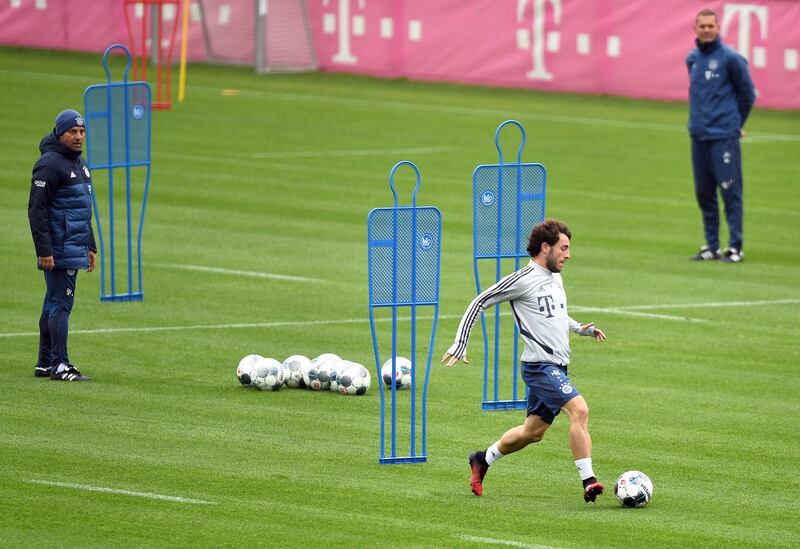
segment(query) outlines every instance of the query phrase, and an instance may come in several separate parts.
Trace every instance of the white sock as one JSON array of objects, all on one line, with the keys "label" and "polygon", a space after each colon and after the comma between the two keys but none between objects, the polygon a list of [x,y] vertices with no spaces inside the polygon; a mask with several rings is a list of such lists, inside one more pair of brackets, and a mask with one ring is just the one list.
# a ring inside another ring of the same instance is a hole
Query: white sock
[{"label": "white sock", "polygon": [[67,369],[67,365],[64,363],[60,363],[56,368],[56,373],[60,373]]},{"label": "white sock", "polygon": [[488,465],[490,465],[495,461],[504,456],[499,450],[498,446],[500,441],[497,441],[488,448],[485,454],[485,459]]},{"label": "white sock", "polygon": [[575,460],[575,463],[580,475],[582,481],[595,476],[592,466],[592,457]]}]

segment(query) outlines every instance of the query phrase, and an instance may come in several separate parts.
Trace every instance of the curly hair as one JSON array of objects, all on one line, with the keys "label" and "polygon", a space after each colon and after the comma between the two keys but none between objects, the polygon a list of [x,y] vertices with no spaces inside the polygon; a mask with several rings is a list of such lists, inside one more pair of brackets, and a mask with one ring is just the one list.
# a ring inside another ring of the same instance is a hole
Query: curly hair
[{"label": "curly hair", "polygon": [[560,234],[565,234],[570,240],[572,235],[567,225],[557,220],[550,219],[534,226],[529,237],[529,241],[527,250],[531,257],[536,257],[541,251],[542,244],[546,243],[551,246],[555,245],[559,241]]}]

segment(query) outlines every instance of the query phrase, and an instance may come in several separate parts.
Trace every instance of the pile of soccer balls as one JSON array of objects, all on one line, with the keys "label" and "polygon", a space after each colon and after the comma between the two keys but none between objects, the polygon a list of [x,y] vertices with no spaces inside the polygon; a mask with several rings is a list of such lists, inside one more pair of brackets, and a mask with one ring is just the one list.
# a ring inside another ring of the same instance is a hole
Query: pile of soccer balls
[{"label": "pile of soccer balls", "polygon": [[308,388],[314,390],[330,390],[345,395],[361,395],[366,393],[371,383],[370,373],[363,365],[343,359],[333,353],[325,353],[311,360],[302,355],[293,355],[285,359],[282,363],[274,359],[255,354],[245,356],[239,363],[236,370],[237,378],[242,385],[256,388],[262,391],[276,391],[285,386],[292,388]]},{"label": "pile of soccer balls", "polygon": [[[372,383],[369,371],[364,365],[343,359],[332,353],[325,353],[313,359],[300,355],[291,355],[282,362],[256,354],[248,355],[241,359],[236,370],[237,378],[242,385],[256,388],[262,391],[276,391],[285,386],[291,388],[306,388],[319,391],[330,390],[345,395],[361,395],[366,393]],[[385,387],[391,388],[393,383],[395,390],[410,389],[412,377],[412,363],[404,357],[395,357],[393,373],[391,358],[382,365],[381,374]]]}]

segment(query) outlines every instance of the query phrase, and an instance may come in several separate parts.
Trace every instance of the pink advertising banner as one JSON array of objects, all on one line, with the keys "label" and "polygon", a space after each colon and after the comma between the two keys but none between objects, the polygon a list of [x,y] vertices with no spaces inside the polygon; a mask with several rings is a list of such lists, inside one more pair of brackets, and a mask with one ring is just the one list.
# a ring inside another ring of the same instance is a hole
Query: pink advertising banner
[{"label": "pink advertising banner", "polygon": [[[321,70],[415,79],[684,101],[689,89],[684,59],[694,44],[694,15],[708,6],[719,13],[723,41],[747,57],[758,94],[757,107],[800,109],[800,2],[789,0],[710,1],[684,0],[657,2],[646,0],[305,0],[316,58]],[[123,0],[0,0],[0,44],[100,52],[113,42],[129,42]],[[254,21],[255,6],[259,4],[276,15],[266,28],[269,48],[282,48],[268,38],[284,28],[302,29],[301,10],[287,7],[303,0],[204,0],[201,5],[191,0],[190,60],[205,60],[208,54],[199,17],[203,13],[216,57],[238,62],[252,62],[255,50]],[[139,29],[143,7],[129,7],[134,29]],[[178,19],[173,11],[165,14],[165,26]]]}]

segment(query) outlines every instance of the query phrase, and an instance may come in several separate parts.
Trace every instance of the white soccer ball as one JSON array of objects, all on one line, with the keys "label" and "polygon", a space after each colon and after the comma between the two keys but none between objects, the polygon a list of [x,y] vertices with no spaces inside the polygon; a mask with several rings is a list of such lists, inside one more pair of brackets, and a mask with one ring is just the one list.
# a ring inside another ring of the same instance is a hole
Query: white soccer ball
[{"label": "white soccer ball", "polygon": [[381,376],[385,385],[390,388],[394,382],[396,389],[409,389],[411,385],[411,376],[412,366],[410,361],[403,357],[396,357],[395,362],[394,376],[392,373],[392,359],[387,360],[383,365],[381,369]]},{"label": "white soccer ball", "polygon": [[371,383],[371,377],[367,368],[360,364],[343,360],[343,367],[338,373],[335,381],[331,382],[331,390],[337,390],[340,394],[347,395],[364,395],[368,390]]},{"label": "white soccer ball", "polygon": [[254,366],[251,373],[251,384],[255,387],[262,391],[277,391],[283,386],[285,377],[285,371],[282,364],[275,359],[262,357]]},{"label": "white soccer ball", "polygon": [[286,375],[285,384],[291,388],[305,388],[306,386],[303,378],[304,374],[308,372],[311,366],[311,362],[305,355],[292,355],[284,360],[283,365]]},{"label": "white soccer ball", "polygon": [[650,500],[653,494],[653,484],[649,477],[640,471],[632,470],[624,473],[617,478],[614,488],[614,493],[621,504],[626,507],[637,508],[645,506]]},{"label": "white soccer ball", "polygon": [[262,355],[253,354],[243,357],[238,364],[236,371],[237,378],[242,385],[247,387],[251,386],[252,375],[251,374],[253,366],[257,363],[258,360],[263,359]]},{"label": "white soccer ball", "polygon": [[341,358],[337,366],[337,367],[330,377],[330,384],[329,389],[334,392],[339,392],[339,384],[338,380],[344,370],[348,368],[355,363]]},{"label": "white soccer ball", "polygon": [[311,360],[311,365],[309,370],[303,377],[305,384],[313,390],[327,390],[330,388],[331,378],[335,379],[342,360],[339,356],[332,353],[325,353]]}]

